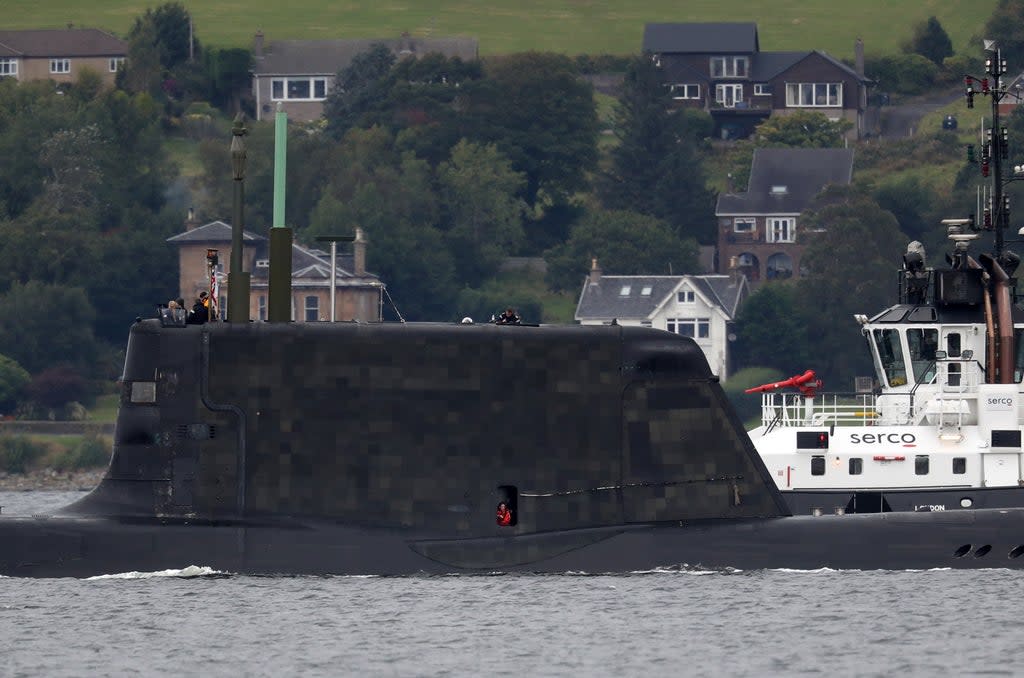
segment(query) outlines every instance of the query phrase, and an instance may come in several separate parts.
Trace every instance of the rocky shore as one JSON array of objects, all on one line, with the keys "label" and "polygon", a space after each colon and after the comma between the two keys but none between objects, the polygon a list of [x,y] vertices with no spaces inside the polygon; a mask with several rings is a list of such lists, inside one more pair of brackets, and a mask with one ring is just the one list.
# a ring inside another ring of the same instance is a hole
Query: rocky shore
[{"label": "rocky shore", "polygon": [[51,469],[39,469],[23,473],[9,473],[0,471],[0,491],[65,491],[90,490],[96,486],[104,474],[105,468],[62,472]]}]

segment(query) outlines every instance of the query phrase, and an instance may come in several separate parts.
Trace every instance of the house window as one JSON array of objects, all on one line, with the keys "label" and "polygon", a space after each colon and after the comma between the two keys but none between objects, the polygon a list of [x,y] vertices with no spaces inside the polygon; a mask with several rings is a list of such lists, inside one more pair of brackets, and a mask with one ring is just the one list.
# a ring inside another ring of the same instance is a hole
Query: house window
[{"label": "house window", "polygon": [[773,93],[771,84],[765,83],[758,83],[754,85],[754,95],[761,96],[771,95]]},{"label": "house window", "polygon": [[266,321],[267,317],[267,295],[258,295],[258,319],[261,321]]},{"label": "house window", "polygon": [[666,322],[666,327],[667,331],[691,338],[700,338],[705,339],[710,337],[710,318],[695,318],[673,319],[669,318]]},{"label": "house window", "polygon": [[18,63],[16,59],[12,58],[0,58],[0,76],[15,76],[18,72]]},{"label": "house window", "polygon": [[768,218],[768,242],[783,243],[791,243],[795,242],[795,218]]},{"label": "house window", "polygon": [[620,290],[620,296],[629,296],[631,290],[631,286],[629,285],[624,285]]},{"label": "house window", "polygon": [[694,291],[690,290],[685,290],[677,292],[677,303],[694,303],[695,299],[695,295]]},{"label": "house window", "polygon": [[700,84],[675,84],[670,86],[670,90],[674,99],[678,100],[691,99],[700,99]]},{"label": "house window", "polygon": [[108,68],[109,72],[114,73],[120,70],[123,66],[125,59],[124,57],[113,57],[108,60]]},{"label": "house window", "polygon": [[739,84],[719,84],[715,86],[715,101],[726,108],[734,108],[739,103],[743,101],[743,86]]},{"label": "house window", "polygon": [[734,222],[734,232],[739,233],[750,233],[754,231],[757,222],[753,219],[746,218],[742,219],[738,218]]},{"label": "house window", "polygon": [[793,272],[792,259],[786,253],[777,253],[770,256],[766,263],[766,275],[768,279],[781,279],[790,278]]},{"label": "house window", "polygon": [[738,77],[743,78],[747,77],[747,71],[748,59],[745,57],[711,57],[710,64],[710,70],[712,77],[716,78],[731,77]]},{"label": "house window", "polygon": [[842,83],[786,83],[786,107],[842,107]]},{"label": "house window", "polygon": [[60,59],[50,59],[50,74],[62,74],[70,72],[70,60],[66,58]]},{"label": "house window", "polygon": [[319,320],[319,298],[314,295],[308,295],[304,297],[304,316],[306,322],[313,322]]},{"label": "house window", "polygon": [[269,259],[257,259],[255,262],[255,268],[269,268]]},{"label": "house window", "polygon": [[271,100],[304,101],[321,101],[326,99],[326,78],[281,78],[271,80]]}]

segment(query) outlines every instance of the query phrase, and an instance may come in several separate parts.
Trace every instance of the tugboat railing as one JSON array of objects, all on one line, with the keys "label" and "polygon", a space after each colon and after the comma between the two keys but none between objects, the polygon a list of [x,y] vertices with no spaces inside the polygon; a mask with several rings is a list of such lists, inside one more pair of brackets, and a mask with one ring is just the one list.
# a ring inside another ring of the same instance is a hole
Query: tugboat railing
[{"label": "tugboat railing", "polygon": [[773,427],[788,427],[846,425],[871,426],[875,424],[879,414],[876,406],[877,398],[876,394],[821,393],[812,398],[797,393],[766,392],[762,394],[762,422]]}]

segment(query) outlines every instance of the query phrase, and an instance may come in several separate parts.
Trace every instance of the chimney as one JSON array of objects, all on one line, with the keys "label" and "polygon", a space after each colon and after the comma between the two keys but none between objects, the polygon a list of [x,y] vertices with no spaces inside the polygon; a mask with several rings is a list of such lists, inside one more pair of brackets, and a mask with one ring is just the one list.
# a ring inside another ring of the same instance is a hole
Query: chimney
[{"label": "chimney", "polygon": [[358,227],[355,230],[355,239],[353,243],[353,274],[356,276],[362,276],[366,275],[366,247],[367,241],[364,237],[362,229]]},{"label": "chimney", "polygon": [[264,35],[262,30],[258,30],[254,35],[253,44],[253,52],[255,57],[259,58],[263,57],[264,41]]},{"label": "chimney", "polygon": [[185,223],[186,231],[192,231],[198,226],[198,222],[195,217],[195,212],[194,207],[189,207],[187,214],[187,218]]},{"label": "chimney", "polygon": [[863,78],[864,76],[864,45],[862,39],[858,37],[856,40],[854,49],[855,53],[855,70],[857,74]]},{"label": "chimney", "polygon": [[590,270],[589,277],[589,283],[593,285],[599,284],[602,274],[602,270],[599,266],[596,258],[592,258],[592,266]]}]

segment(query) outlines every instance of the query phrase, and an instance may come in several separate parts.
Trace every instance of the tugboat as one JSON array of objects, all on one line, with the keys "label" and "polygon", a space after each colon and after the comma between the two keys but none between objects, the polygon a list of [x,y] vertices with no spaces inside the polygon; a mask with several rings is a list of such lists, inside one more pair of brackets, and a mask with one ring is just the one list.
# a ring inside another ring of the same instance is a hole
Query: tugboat
[{"label": "tugboat", "polygon": [[[1008,200],[1003,194],[1002,160],[1008,156],[1006,127],[999,127],[999,101],[1008,94],[999,82],[1007,66],[997,50],[986,61],[987,78],[965,77],[968,108],[977,94],[991,97],[993,122],[980,156],[981,174],[992,181],[991,199],[978,225],[974,217],[943,220],[953,249],[947,268],[927,268],[923,246],[913,241],[903,256],[898,303],[873,316],[856,315],[876,369],[876,386],[868,392],[851,395],[823,394],[813,372],[747,390],[762,395],[762,425],[748,432],[793,513],[868,513],[898,511],[937,511],[1024,506],[1024,458],[1020,442],[1024,401],[1024,309],[1018,300],[1015,274],[1020,258],[1004,247],[1003,234],[1008,225]],[[980,230],[993,231],[994,251],[975,255],[970,249]],[[973,147],[968,147],[968,161],[974,161]]]}]

